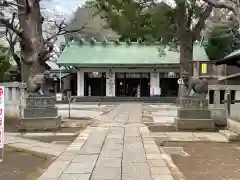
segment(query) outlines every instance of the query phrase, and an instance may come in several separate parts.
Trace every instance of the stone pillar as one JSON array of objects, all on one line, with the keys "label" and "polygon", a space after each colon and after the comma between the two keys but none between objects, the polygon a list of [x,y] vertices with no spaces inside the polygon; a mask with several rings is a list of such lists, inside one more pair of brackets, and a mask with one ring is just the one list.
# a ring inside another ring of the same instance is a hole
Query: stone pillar
[{"label": "stone pillar", "polygon": [[141,92],[140,91],[140,86],[138,84],[137,91],[137,97],[140,97]]},{"label": "stone pillar", "polygon": [[111,72],[107,71],[109,72],[106,72],[106,96],[115,96],[115,73]]},{"label": "stone pillar", "polygon": [[91,86],[89,84],[88,89],[88,96],[91,96]]},{"label": "stone pillar", "polygon": [[19,108],[20,110],[19,115],[20,117],[24,117],[24,109],[26,105],[25,97],[26,99],[25,93],[27,86],[25,83],[21,83],[19,84],[20,98]]},{"label": "stone pillar", "polygon": [[19,99],[19,97],[17,97],[17,87],[13,87],[12,90],[12,101],[18,101]]},{"label": "stone pillar", "polygon": [[79,70],[77,73],[77,96],[84,96],[84,72]]},{"label": "stone pillar", "polygon": [[8,92],[9,94],[9,88],[7,87],[5,87],[4,91],[5,91],[4,95],[5,93],[5,97],[3,98],[5,98],[5,102],[8,102],[9,101],[9,97]]},{"label": "stone pillar", "polygon": [[231,91],[230,90],[226,90],[224,95],[224,99],[226,102],[224,104],[225,109],[226,109],[227,114],[228,118],[231,114]]},{"label": "stone pillar", "polygon": [[235,98],[236,100],[240,100],[240,90],[236,90],[235,93]]},{"label": "stone pillar", "polygon": [[152,88],[160,88],[160,76],[159,72],[151,72],[150,75],[150,97],[152,93]]},{"label": "stone pillar", "polygon": [[220,105],[220,90],[214,90],[214,105]]},{"label": "stone pillar", "polygon": [[160,87],[160,77],[158,72],[151,72],[150,75],[150,87]]},{"label": "stone pillar", "polygon": [[62,84],[64,91],[66,89],[70,89],[71,75],[67,75],[69,76],[63,78],[62,81],[63,79],[63,86]]}]

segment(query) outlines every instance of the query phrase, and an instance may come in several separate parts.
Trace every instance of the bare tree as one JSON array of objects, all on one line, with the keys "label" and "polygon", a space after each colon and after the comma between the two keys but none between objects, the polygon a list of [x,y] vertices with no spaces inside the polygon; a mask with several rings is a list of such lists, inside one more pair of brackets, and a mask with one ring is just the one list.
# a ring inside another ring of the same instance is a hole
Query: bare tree
[{"label": "bare tree", "polygon": [[235,16],[238,23],[239,30],[240,28],[240,0],[226,0],[222,1],[218,0],[203,0],[206,2],[213,6],[213,7],[221,9],[227,9],[231,11]]},{"label": "bare tree", "polygon": [[79,29],[69,31],[66,24],[64,19],[60,23],[54,22],[56,28],[55,32],[51,33],[49,32],[44,38],[43,31],[43,24],[45,20],[41,12],[40,0],[0,0],[0,8],[7,9],[11,8],[16,10],[11,17],[7,16],[0,15],[0,23],[4,24],[7,29],[6,32],[7,40],[9,43],[11,51],[13,54],[15,51],[14,47],[19,40],[21,52],[21,58],[24,74],[24,81],[28,81],[36,76],[44,74],[45,69],[45,62],[49,59],[52,54],[54,50],[54,44],[57,40],[57,36],[67,34],[67,33],[78,32],[85,28],[84,26]]}]

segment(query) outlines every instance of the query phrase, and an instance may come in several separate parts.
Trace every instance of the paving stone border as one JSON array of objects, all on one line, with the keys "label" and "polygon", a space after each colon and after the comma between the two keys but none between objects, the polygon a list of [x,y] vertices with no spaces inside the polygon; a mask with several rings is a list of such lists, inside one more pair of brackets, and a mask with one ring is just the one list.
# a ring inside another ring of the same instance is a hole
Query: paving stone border
[{"label": "paving stone border", "polygon": [[75,140],[57,159],[42,175],[38,180],[69,180],[73,179],[90,180],[128,180],[132,179],[145,180],[173,180],[171,173],[158,148],[153,138],[152,137],[144,138],[141,134],[149,133],[148,129],[145,125],[141,123],[141,105],[136,104],[132,105],[123,104],[119,106],[102,118],[102,123],[95,126],[88,126]]},{"label": "paving stone border", "polygon": [[143,132],[142,135],[143,138],[151,138],[160,139],[163,141],[175,141],[182,142],[180,141],[189,142],[199,141],[210,142],[220,142],[227,143],[229,142],[228,138],[221,133],[221,131],[219,132],[181,132],[177,131],[179,132]]},{"label": "paving stone border", "polygon": [[8,145],[12,147],[18,148],[18,149],[31,151],[48,155],[55,156],[59,156],[67,147],[67,145],[54,144],[41,142],[39,141],[28,139],[10,135],[5,134],[4,140],[4,144]]},{"label": "paving stone border", "polygon": [[[91,135],[92,129],[93,128],[89,127],[83,131],[65,150],[49,167],[42,175],[42,176],[37,179],[40,180],[55,180],[59,179],[64,170],[67,168],[72,161],[77,155],[81,147],[82,147],[89,137]],[[79,175],[75,177],[84,180],[89,176],[86,174],[81,175],[80,173]],[[67,174],[66,174],[61,177],[62,180],[66,179],[67,180],[68,178]]]},{"label": "paving stone border", "polygon": [[174,180],[168,167],[167,164],[164,159],[162,155],[161,157],[161,153],[157,145],[152,137],[148,136],[150,133],[149,129],[146,127],[140,127],[139,130],[141,134],[143,143],[146,153],[149,167],[152,175],[152,179],[155,180]]}]

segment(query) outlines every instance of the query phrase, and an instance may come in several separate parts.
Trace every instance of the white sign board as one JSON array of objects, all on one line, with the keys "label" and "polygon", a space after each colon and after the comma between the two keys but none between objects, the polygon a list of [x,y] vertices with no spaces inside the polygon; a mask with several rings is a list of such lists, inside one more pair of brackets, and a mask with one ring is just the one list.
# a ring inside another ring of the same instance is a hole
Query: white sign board
[{"label": "white sign board", "polygon": [[63,94],[61,93],[56,93],[56,101],[62,101],[63,97]]},{"label": "white sign board", "polygon": [[184,83],[183,79],[178,79],[177,83],[180,85],[183,85]]},{"label": "white sign board", "polygon": [[161,88],[159,87],[151,87],[150,90],[150,95],[152,96],[161,95]]},{"label": "white sign board", "polygon": [[2,148],[3,150],[4,144],[4,94],[5,96],[4,91],[4,86],[0,86],[0,148]]}]

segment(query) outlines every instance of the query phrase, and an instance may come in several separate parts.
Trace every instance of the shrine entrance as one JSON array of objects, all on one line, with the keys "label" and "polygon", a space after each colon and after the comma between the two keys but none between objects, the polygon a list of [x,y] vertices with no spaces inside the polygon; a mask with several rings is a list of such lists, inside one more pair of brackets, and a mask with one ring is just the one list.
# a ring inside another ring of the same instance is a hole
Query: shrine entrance
[{"label": "shrine entrance", "polygon": [[106,96],[106,73],[94,72],[85,72],[84,75],[84,96]]},{"label": "shrine entrance", "polygon": [[177,82],[178,78],[162,78],[160,79],[161,95],[163,97],[177,97],[178,95],[178,84]]},{"label": "shrine entrance", "polygon": [[116,89],[115,87],[116,93],[115,91],[116,96],[130,96],[134,97],[141,96],[139,97],[149,96],[150,94],[150,73],[133,73],[129,72],[131,73],[116,73],[115,83],[116,85]]}]

